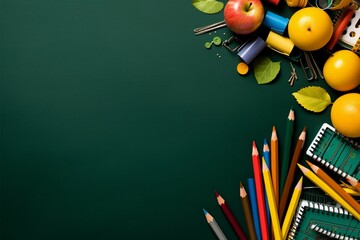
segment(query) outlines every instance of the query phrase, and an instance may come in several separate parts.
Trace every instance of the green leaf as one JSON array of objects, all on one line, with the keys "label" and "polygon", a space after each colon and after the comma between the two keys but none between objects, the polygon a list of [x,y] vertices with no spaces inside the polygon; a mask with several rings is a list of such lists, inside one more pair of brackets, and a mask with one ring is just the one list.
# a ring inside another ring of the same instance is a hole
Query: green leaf
[{"label": "green leaf", "polygon": [[280,62],[272,62],[271,59],[265,56],[262,56],[255,59],[253,64],[254,66],[255,77],[259,85],[260,84],[265,84],[270,82],[274,80],[279,72],[280,70]]},{"label": "green leaf", "polygon": [[195,8],[204,13],[209,14],[214,14],[219,12],[223,9],[224,5],[225,4],[216,0],[192,0],[192,4]]},{"label": "green leaf", "polygon": [[331,99],[330,95],[326,92],[326,90],[320,87],[314,86],[310,86],[301,89],[297,92],[292,93],[292,94],[300,105],[306,109],[310,111],[318,113],[319,112],[323,111],[327,106],[331,104]]}]

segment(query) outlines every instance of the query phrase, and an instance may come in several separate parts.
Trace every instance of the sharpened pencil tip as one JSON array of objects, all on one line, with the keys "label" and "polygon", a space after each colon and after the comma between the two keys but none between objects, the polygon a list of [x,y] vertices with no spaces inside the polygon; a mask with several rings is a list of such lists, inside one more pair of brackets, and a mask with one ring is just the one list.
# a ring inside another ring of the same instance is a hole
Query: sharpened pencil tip
[{"label": "sharpened pencil tip", "polygon": [[293,109],[291,108],[288,116],[288,120],[293,121],[295,120],[295,113]]},{"label": "sharpened pencil tip", "polygon": [[303,177],[302,175],[296,186],[294,186],[298,189],[302,189]]},{"label": "sharpened pencil tip", "polygon": [[257,148],[256,143],[257,142],[253,141],[252,148],[252,155],[258,155],[259,153]]},{"label": "sharpened pencil tip", "polygon": [[268,171],[269,169],[265,161],[264,157],[262,157],[262,170],[264,171]]},{"label": "sharpened pencil tip", "polygon": [[205,216],[207,213],[208,213],[203,207],[203,212]]},{"label": "sharpened pencil tip", "polygon": [[306,160],[306,162],[310,167],[314,165],[310,162],[311,161]]},{"label": "sharpened pencil tip", "polygon": [[219,195],[219,194],[216,190],[215,192],[215,196],[218,197]]},{"label": "sharpened pencil tip", "polygon": [[301,171],[305,174],[306,173],[308,169],[303,166],[302,165],[298,163],[299,164],[297,164]]},{"label": "sharpened pencil tip", "polygon": [[319,169],[319,167],[314,164],[313,164],[307,160],[306,161],[307,163],[314,172],[317,173]]}]

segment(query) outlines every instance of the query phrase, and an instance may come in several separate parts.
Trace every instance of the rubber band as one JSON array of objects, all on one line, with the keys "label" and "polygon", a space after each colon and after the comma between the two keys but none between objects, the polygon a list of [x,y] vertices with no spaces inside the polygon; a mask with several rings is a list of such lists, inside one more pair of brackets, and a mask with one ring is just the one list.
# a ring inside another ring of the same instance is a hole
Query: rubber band
[{"label": "rubber band", "polygon": [[316,7],[317,7],[323,10],[330,9],[333,4],[333,0],[317,0],[315,1]]}]

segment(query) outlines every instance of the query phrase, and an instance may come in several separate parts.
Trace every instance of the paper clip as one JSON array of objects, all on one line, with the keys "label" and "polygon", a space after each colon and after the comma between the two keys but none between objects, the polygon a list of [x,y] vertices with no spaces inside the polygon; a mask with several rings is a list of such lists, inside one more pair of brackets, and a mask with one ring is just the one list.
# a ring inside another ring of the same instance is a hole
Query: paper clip
[{"label": "paper clip", "polygon": [[195,28],[194,31],[195,35],[200,35],[217,29],[227,26],[224,20],[216,23],[201,27]]},{"label": "paper clip", "polygon": [[306,63],[304,66],[303,59],[300,59],[300,63],[304,72],[305,76],[309,82],[310,81],[318,78],[318,74],[320,78],[324,78],[321,70],[318,66],[314,58],[313,57],[311,52],[304,51],[303,53]]}]

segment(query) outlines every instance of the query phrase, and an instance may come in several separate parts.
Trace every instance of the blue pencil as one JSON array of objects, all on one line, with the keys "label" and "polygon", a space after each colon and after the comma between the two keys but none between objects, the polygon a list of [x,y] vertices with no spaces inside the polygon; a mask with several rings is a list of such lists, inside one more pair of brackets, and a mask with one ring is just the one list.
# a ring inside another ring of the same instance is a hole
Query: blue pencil
[{"label": "blue pencil", "polygon": [[254,178],[248,178],[248,189],[250,204],[252,212],[254,223],[255,230],[257,237],[257,239],[261,239],[261,234],[259,217],[257,205],[257,201],[256,197],[255,186]]},{"label": "blue pencil", "polygon": [[[265,161],[267,166],[270,166],[270,160],[271,158],[269,145],[268,144],[266,138],[264,138],[263,153],[263,157]],[[265,198],[265,205],[267,213],[267,216],[269,228],[269,232],[271,232],[271,224],[270,211],[268,201],[266,197]],[[265,196],[267,196],[266,194],[265,192]]]}]

